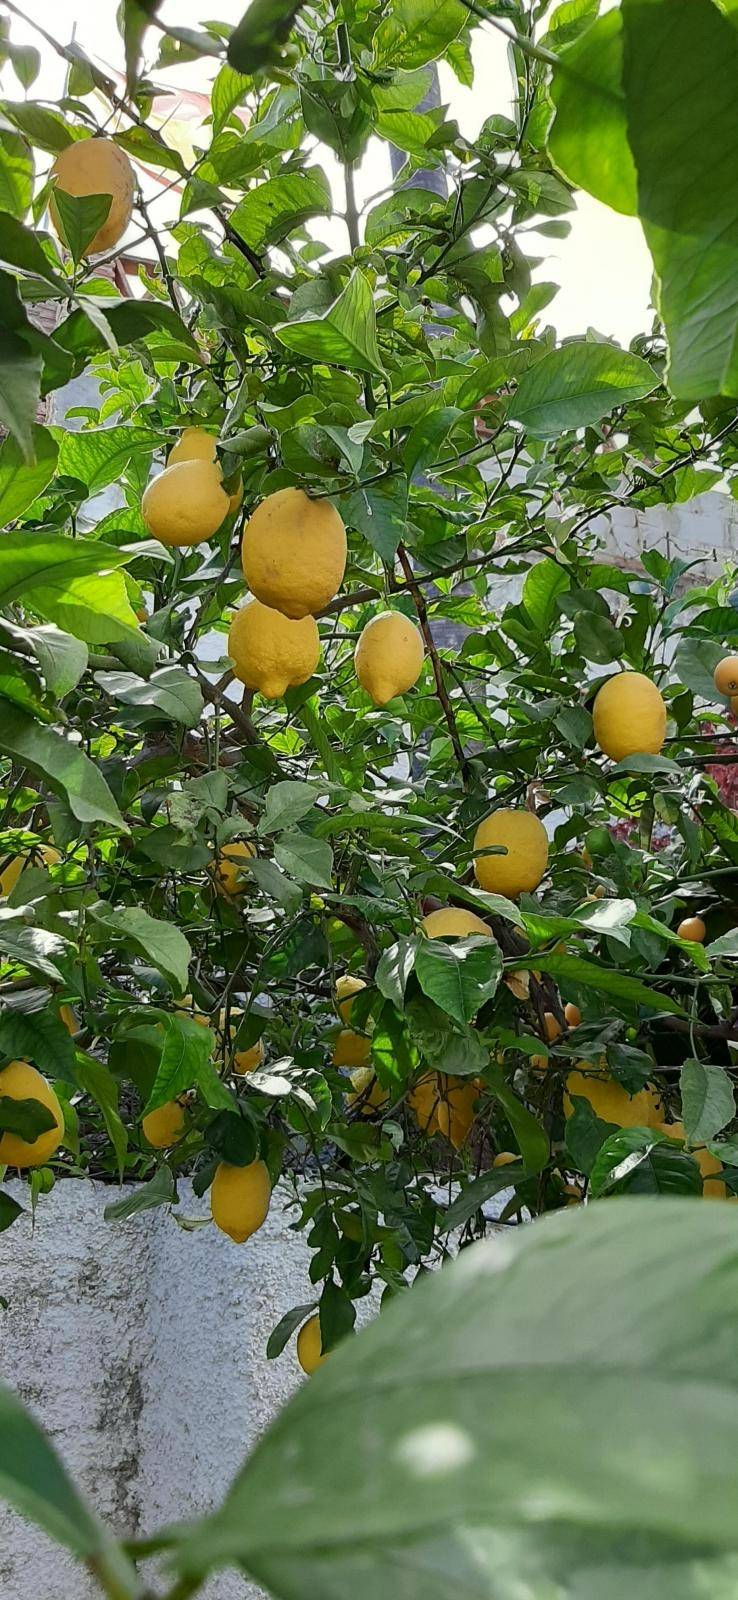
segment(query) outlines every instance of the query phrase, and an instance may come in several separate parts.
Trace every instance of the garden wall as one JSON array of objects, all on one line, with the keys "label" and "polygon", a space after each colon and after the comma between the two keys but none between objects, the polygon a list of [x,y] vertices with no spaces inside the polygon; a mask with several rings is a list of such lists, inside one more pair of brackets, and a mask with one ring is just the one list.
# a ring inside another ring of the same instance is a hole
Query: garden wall
[{"label": "garden wall", "polygon": [[[34,1410],[90,1501],[117,1531],[136,1534],[202,1511],[217,1501],[252,1444],[301,1378],[292,1345],[277,1362],[266,1361],[267,1336],[286,1309],[311,1298],[305,1238],[289,1231],[290,1215],[276,1197],[264,1228],[247,1246],[237,1247],[211,1226],[185,1233],[164,1210],[148,1212],[125,1223],[105,1223],[102,1208],[112,1196],[109,1186],[69,1179],[40,1201],[34,1231],[28,1214],[3,1236],[0,1293],[9,1304],[0,1314],[0,1373]],[[0,1504],[0,1594],[4,1600],[38,1600],[42,1594],[65,1600],[98,1600],[98,1591],[75,1562]],[[202,1592],[206,1600],[241,1600],[255,1593],[235,1574],[222,1574]],[[180,1184],[182,1216],[206,1215],[207,1203],[194,1198],[188,1184]],[[5,1185],[26,1205],[28,1192],[22,1184]]]}]

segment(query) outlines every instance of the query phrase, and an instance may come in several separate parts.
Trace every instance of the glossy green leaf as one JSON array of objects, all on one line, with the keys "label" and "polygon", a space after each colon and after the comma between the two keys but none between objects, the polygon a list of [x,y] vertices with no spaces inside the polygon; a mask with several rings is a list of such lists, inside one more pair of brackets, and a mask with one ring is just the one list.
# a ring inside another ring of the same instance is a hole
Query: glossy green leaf
[{"label": "glossy green leaf", "polygon": [[536,438],[554,438],[568,428],[580,428],[597,422],[616,407],[649,394],[657,385],[658,379],[652,368],[641,358],[608,343],[572,341],[547,355],[522,375],[509,409],[511,416]]},{"label": "glossy green leaf", "polygon": [[410,71],[434,60],[441,55],[461,31],[467,20],[467,13],[459,0],[394,0],[391,9],[383,19],[374,37],[375,62]]},{"label": "glossy green leaf", "polygon": [[45,428],[34,424],[32,431],[34,463],[29,465],[16,439],[9,435],[0,446],[0,521],[4,527],[19,517],[43,492],[54,475],[58,454],[58,444]]},{"label": "glossy green leaf", "polygon": [[461,1024],[471,1021],[483,1004],[495,994],[502,974],[502,956],[495,940],[478,937],[459,939],[449,944],[439,938],[421,939],[418,944],[415,959],[415,971],[423,992],[443,1011]]},{"label": "glossy green leaf", "polygon": [[623,87],[623,20],[620,8],[615,8],[593,22],[579,38],[562,51],[552,77],[551,96],[556,113],[548,135],[548,148],[555,163],[574,186],[582,188],[616,210],[634,216],[638,210],[637,175],[628,138],[625,97]]},{"label": "glossy green leaf", "polygon": [[[302,1387],[256,1450],[219,1511],[179,1537],[179,1570],[199,1575],[212,1563],[242,1563],[253,1579],[284,1600],[311,1600],[350,1591],[363,1600],[401,1579],[404,1600],[448,1600],[463,1587],[499,1600],[514,1600],[523,1578],[531,1595],[615,1595],[634,1583],[685,1600],[730,1589],[738,1569],[730,1470],[738,1427],[738,1365],[731,1355],[735,1268],[734,1223],[728,1209],[681,1200],[624,1198],[562,1213],[464,1252],[459,1260],[400,1297]],[[602,1416],[619,1419],[605,1452],[602,1447]],[[679,1298],[678,1338],[673,1318],[674,1294]]]},{"label": "glossy green leaf", "polygon": [[[640,980],[627,973],[601,965],[581,957],[557,952],[537,953],[535,959],[536,968],[562,979],[591,988],[600,993],[622,1000],[629,1006],[644,1006],[652,1010],[677,1015],[682,1014],[683,1007],[668,995],[651,989]],[[510,964],[513,969],[531,965],[521,960],[516,960]]]},{"label": "glossy green leaf", "polygon": [[329,212],[331,207],[330,189],[326,178],[320,167],[313,167],[301,172],[281,174],[258,185],[250,191],[234,210],[230,218],[231,224],[242,239],[254,250],[258,251],[270,244],[277,244],[291,232],[312,217]]},{"label": "glossy green leaf", "polygon": [[156,1075],[143,1114],[147,1115],[197,1084],[214,1051],[215,1039],[211,1030],[186,1017],[175,1014],[168,1017],[163,1032],[163,1048]]},{"label": "glossy green leaf", "polygon": [[119,939],[133,948],[161,972],[170,984],[175,995],[182,995],[187,988],[189,963],[193,953],[185,936],[175,924],[155,918],[138,906],[106,906],[102,901],[91,909],[95,919],[114,939]]},{"label": "glossy green leaf", "polygon": [[145,713],[147,721],[165,721],[189,728],[196,727],[202,714],[204,703],[202,693],[196,681],[183,667],[172,665],[159,668],[147,680],[127,672],[101,672],[96,674],[96,681],[114,700]]},{"label": "glossy green leaf", "polygon": [[352,275],[345,289],[323,315],[307,314],[304,318],[276,325],[274,331],[280,342],[290,350],[315,362],[326,362],[356,370],[382,374],[383,368],[376,333],[376,322],[372,293],[367,278],[358,269]]},{"label": "glossy green leaf", "polygon": [[735,1101],[732,1083],[724,1067],[709,1064],[697,1059],[688,1059],[683,1064],[680,1074],[680,1087],[684,1128],[688,1143],[692,1145],[702,1145],[715,1138],[735,1116]]},{"label": "glossy green leaf", "polygon": [[6,130],[0,136],[0,210],[22,219],[29,208],[33,192],[34,164],[30,147],[23,137]]}]

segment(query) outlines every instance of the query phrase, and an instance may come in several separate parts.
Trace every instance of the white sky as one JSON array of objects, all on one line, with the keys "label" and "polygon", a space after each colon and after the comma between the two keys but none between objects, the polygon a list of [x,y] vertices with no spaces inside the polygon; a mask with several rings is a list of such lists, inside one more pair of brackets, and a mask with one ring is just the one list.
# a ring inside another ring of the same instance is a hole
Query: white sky
[{"label": "white sky", "polygon": [[[585,332],[589,325],[625,344],[650,325],[651,264],[639,223],[609,210],[586,194],[580,194],[570,236],[564,240],[529,239],[530,254],[547,255],[535,277],[562,282],[560,292],[544,314],[562,336]],[[500,33],[482,25],[474,31],[475,82],[472,89],[461,88],[450,69],[441,64],[442,97],[465,135],[473,137],[489,114],[511,112],[511,84],[506,61],[506,44]],[[76,23],[77,40],[99,63],[122,70],[122,46],[115,26],[116,0],[26,0],[26,12],[66,44]],[[195,27],[203,20],[237,21],[245,8],[246,0],[164,0],[159,16],[178,27]],[[390,182],[383,148],[372,140],[356,182],[360,203]],[[44,66],[30,95],[52,99],[59,95],[64,78],[60,62],[51,62],[49,48],[41,44]],[[204,91],[213,70],[206,59],[171,71],[165,78],[174,87]],[[316,228],[320,237],[345,249],[341,221],[337,221],[331,238],[323,221]],[[12,36],[18,42],[41,43],[31,30],[12,18]],[[3,91],[17,99],[23,93],[8,67],[3,71]],[[339,171],[328,150],[319,154],[329,176]]]}]

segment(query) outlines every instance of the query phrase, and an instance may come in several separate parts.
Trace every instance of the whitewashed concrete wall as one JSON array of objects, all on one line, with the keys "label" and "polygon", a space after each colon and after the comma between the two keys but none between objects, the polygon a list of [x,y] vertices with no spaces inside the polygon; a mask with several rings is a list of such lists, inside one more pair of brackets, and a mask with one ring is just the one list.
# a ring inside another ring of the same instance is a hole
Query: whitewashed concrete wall
[{"label": "whitewashed concrete wall", "polygon": [[[265,1358],[268,1333],[286,1310],[311,1298],[304,1236],[288,1231],[291,1216],[276,1193],[266,1225],[247,1245],[238,1247],[212,1227],[187,1234],[163,1211],[148,1212],[125,1223],[105,1223],[102,1210],[112,1190],[94,1182],[65,1180],[39,1203],[34,1231],[27,1215],[3,1236],[0,1251],[0,1293],[9,1304],[0,1314],[0,1373],[33,1409],[89,1500],[117,1532],[142,1535],[167,1522],[203,1512],[219,1501],[244,1456],[301,1378],[292,1345],[276,1363]],[[98,1600],[98,1592],[75,1562],[0,1504],[0,1594],[4,1600],[37,1600],[46,1595],[63,1600]],[[222,1574],[203,1591],[206,1600],[241,1600],[255,1593],[237,1574]],[[181,1184],[182,1215],[204,1215],[207,1206]],[[28,1193],[22,1185],[9,1186],[23,1204]]]}]

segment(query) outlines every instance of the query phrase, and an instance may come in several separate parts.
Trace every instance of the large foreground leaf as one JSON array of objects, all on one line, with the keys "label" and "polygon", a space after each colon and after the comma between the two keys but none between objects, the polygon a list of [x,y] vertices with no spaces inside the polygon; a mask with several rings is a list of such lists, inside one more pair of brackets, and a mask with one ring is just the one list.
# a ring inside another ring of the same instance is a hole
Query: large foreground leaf
[{"label": "large foreground leaf", "polygon": [[214,1563],[237,1563],[282,1600],[372,1600],[385,1591],[409,1600],[521,1600],[617,1600],[625,1594],[656,1600],[691,1600],[734,1593],[738,1582],[738,1540],[734,1511],[734,1463],[738,1440],[738,1348],[734,1336],[738,1281],[734,1223],[728,1205],[623,1198],[562,1214],[470,1250],[387,1307],[373,1325],[343,1346],[289,1404],[248,1462],[219,1512],[182,1536],[177,1558],[187,1572],[200,1573]]},{"label": "large foreground leaf", "polygon": [[372,294],[368,281],[362,272],[356,271],[339,297],[323,315],[307,314],[302,318],[277,325],[274,332],[287,348],[316,362],[327,362],[354,369],[382,374],[383,369],[377,339],[375,314]]},{"label": "large foreground leaf", "polygon": [[614,209],[629,215],[637,212],[637,177],[627,134],[625,99],[622,84],[623,42],[623,15],[617,7],[596,20],[579,39],[562,51],[559,66],[554,70],[550,93],[556,113],[548,138],[549,151],[558,167],[575,186],[583,188]]},{"label": "large foreground leaf", "polygon": [[638,173],[638,207],[659,280],[659,303],[669,342],[668,382],[673,395],[694,400],[719,394],[738,396],[738,189],[735,182],[735,152],[738,141],[738,32],[710,0],[624,0],[624,76],[629,138]]}]

